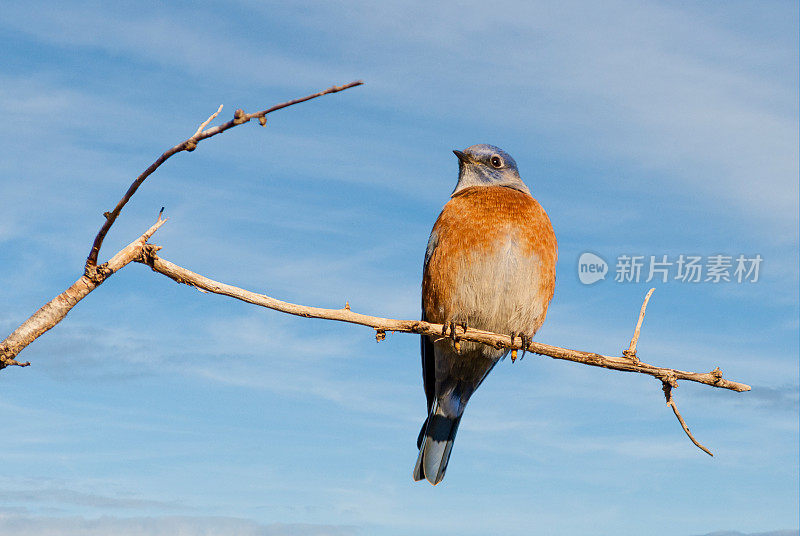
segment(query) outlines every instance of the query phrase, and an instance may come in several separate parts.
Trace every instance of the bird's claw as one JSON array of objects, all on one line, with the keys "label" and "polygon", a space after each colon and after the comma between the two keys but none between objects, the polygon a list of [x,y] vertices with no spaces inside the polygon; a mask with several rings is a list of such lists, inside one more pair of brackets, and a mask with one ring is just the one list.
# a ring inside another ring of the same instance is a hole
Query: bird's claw
[{"label": "bird's claw", "polygon": [[[512,363],[515,363],[517,358],[517,350],[512,348],[511,353],[511,359]],[[517,334],[514,330],[510,334],[511,345],[513,345],[515,341]]]},{"label": "bird's claw", "polygon": [[[532,338],[522,333],[518,333],[513,330],[510,334],[511,344],[513,345],[518,335],[521,340],[521,344],[522,354],[519,356],[520,360],[524,357]],[[515,348],[511,350],[511,357],[512,363],[515,363],[518,356],[518,350]]]},{"label": "bird's claw", "polygon": [[531,342],[531,337],[526,335],[520,335],[522,343],[522,353],[520,357],[520,361],[524,358],[527,351],[528,347]]},{"label": "bird's claw", "polygon": [[442,336],[452,338],[454,347],[457,353],[460,353],[461,347],[460,342],[460,338],[457,334],[456,327],[461,326],[466,332],[466,323],[457,323],[453,321],[445,321],[442,326]]}]

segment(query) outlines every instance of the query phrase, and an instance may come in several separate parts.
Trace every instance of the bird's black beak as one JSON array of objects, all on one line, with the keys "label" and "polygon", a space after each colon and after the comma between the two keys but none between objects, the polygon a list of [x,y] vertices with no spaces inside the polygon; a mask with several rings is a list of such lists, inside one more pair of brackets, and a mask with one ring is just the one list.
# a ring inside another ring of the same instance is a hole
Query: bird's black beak
[{"label": "bird's black beak", "polygon": [[471,161],[470,157],[463,152],[458,150],[453,150],[453,152],[457,157],[460,161],[466,164],[470,163]]}]

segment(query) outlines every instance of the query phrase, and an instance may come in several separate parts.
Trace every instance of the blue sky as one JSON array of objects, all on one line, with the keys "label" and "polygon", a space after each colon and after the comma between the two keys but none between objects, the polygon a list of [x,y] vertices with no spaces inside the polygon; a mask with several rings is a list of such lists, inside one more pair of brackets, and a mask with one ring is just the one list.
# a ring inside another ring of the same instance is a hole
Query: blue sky
[{"label": "blue sky", "polygon": [[[421,263],[429,230],[455,184],[457,165],[451,150],[479,143],[497,144],[514,156],[526,183],[551,216],[560,247],[556,294],[538,341],[613,354],[627,346],[642,298],[655,285],[639,345],[642,360],[688,370],[722,369],[728,377],[754,386],[742,395],[683,382],[674,395],[695,436],[716,453],[712,460],[686,440],[653,379],[534,357],[498,366],[469,404],[443,485],[411,482],[417,434],[425,412],[416,337],[397,333],[376,345],[370,329],[296,318],[184,288],[136,264],[115,275],[20,356],[34,366],[0,372],[0,534],[100,534],[397,535],[411,533],[613,535],[798,534],[798,8],[795,2],[505,2],[426,5],[400,2],[278,3],[139,2],[131,5],[35,1],[7,3],[0,14],[0,107],[5,125],[0,146],[0,330],[5,334],[77,278],[101,220],[134,178],[164,150],[187,136],[222,103],[226,120],[238,107],[253,111],[339,83],[363,78],[367,85],[278,112],[265,129],[247,124],[203,143],[195,153],[177,155],[152,176],[119,218],[100,255],[105,259],[146,229],[163,205],[170,220],[154,237],[163,257],[210,277],[294,302],[333,307],[398,318],[418,318]],[[589,250],[612,264],[619,255],[762,255],[758,283],[616,283],[611,277],[588,287],[577,280],[577,258]]]}]

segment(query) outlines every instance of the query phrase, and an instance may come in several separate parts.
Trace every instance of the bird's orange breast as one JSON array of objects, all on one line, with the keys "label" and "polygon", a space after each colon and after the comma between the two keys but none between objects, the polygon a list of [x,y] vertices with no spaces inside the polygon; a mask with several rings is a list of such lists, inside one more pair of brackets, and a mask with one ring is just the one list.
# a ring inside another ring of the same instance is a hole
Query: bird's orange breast
[{"label": "bird's orange breast", "polygon": [[557,243],[549,218],[538,202],[526,193],[502,186],[469,187],[453,196],[443,209],[432,230],[423,278],[423,308],[428,320],[434,322],[457,321],[470,322],[473,327],[484,329],[504,328],[507,322],[524,324],[510,328],[519,331],[535,331],[541,324],[554,291]]}]

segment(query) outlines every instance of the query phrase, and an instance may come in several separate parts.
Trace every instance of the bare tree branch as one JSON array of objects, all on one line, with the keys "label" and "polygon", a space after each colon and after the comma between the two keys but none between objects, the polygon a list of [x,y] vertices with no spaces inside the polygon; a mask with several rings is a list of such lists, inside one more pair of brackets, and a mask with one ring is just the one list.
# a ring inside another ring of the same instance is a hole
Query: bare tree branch
[{"label": "bare tree branch", "polygon": [[147,231],[116,254],[104,265],[104,269],[93,278],[83,275],[66,290],[47,303],[32,315],[0,344],[0,369],[10,365],[23,366],[28,366],[30,362],[20,363],[14,359],[21,351],[37,338],[60,322],[74,306],[113,274],[141,256],[142,250],[147,241],[166,221],[160,214],[157,220]]},{"label": "bare tree branch", "polygon": [[638,360],[636,353],[636,348],[637,346],[641,328],[645,314],[647,305],[655,289],[656,288],[651,288],[646,295],[640,310],[640,312],[635,329],[634,334],[632,338],[628,349],[622,352],[624,355],[634,360]]},{"label": "bare tree branch", "polygon": [[695,446],[702,450],[712,457],[715,455],[706,447],[697,441],[690,431],[685,421],[678,410],[672,393],[672,389],[677,387],[677,381],[672,378],[668,378],[662,381],[662,387],[666,400],[667,405],[672,409],[682,428],[685,433]]},{"label": "bare tree branch", "polygon": [[246,114],[240,109],[236,111],[232,120],[220,125],[204,130],[217,116],[222,110],[222,106],[204,122],[200,126],[191,137],[166,151],[142,173],[133,182],[125,194],[112,211],[104,213],[106,220],[95,238],[84,268],[84,275],[67,289],[42,307],[0,343],[0,370],[8,366],[29,366],[28,362],[22,363],[15,359],[19,353],[34,340],[59,323],[76,304],[115,272],[131,262],[133,258],[141,254],[142,247],[146,241],[164,222],[159,214],[158,222],[142,236],[101,266],[97,265],[98,255],[105,237],[124,207],[148,176],[158,169],[167,159],[181,151],[194,151],[198,142],[256,118],[264,126],[267,114],[324,95],[337,92],[363,84],[363,81],[356,81],[339,86],[334,86],[322,91],[300,98],[291,100],[251,114]]},{"label": "bare tree branch", "polygon": [[[696,440],[689,430],[687,425],[677,408],[672,393],[672,389],[678,387],[677,376],[671,372],[661,377],[662,385],[662,389],[666,398],[667,405],[671,407],[682,428],[693,444],[708,454],[713,457],[712,452]],[[636,352],[639,337],[647,306],[655,288],[651,288],[646,295],[643,302],[631,342],[628,348],[623,351],[623,355],[638,363],[639,361]],[[721,378],[722,374],[718,367],[709,374]]]},{"label": "bare tree branch", "polygon": [[363,84],[363,81],[356,81],[339,86],[334,86],[322,91],[300,98],[291,100],[251,114],[247,114],[241,109],[237,109],[232,120],[204,131],[203,129],[220,112],[222,107],[205,122],[194,135],[166,151],[141,174],[135,179],[125,194],[112,211],[104,213],[106,220],[96,236],[86,262],[85,275],[91,279],[98,277],[98,270],[97,263],[99,252],[105,237],[121,211],[144,181],[168,159],[172,156],[183,151],[193,151],[199,142],[255,118],[259,119],[262,126],[266,124],[266,115],[286,107],[328,94],[334,93]]},{"label": "bare tree branch", "polygon": [[[402,320],[371,316],[353,312],[347,303],[343,309],[328,309],[294,304],[213,280],[179,266],[158,256],[154,246],[148,245],[143,250],[143,256],[136,261],[146,263],[154,270],[180,283],[192,286],[204,291],[227,296],[256,305],[301,317],[334,320],[367,326],[375,329],[378,340],[383,340],[386,332],[403,332],[420,334],[443,338],[445,326],[418,320]],[[741,383],[723,379],[720,369],[707,373],[699,373],[659,367],[621,356],[608,356],[596,353],[568,349],[531,341],[525,349],[529,352],[550,357],[614,370],[646,374],[661,379],[672,377],[736,391],[750,391],[750,386]],[[462,326],[455,326],[455,332],[450,335],[456,339],[482,343],[499,348],[522,349],[522,345],[518,340],[512,341],[510,336],[469,328],[465,332]]]}]

